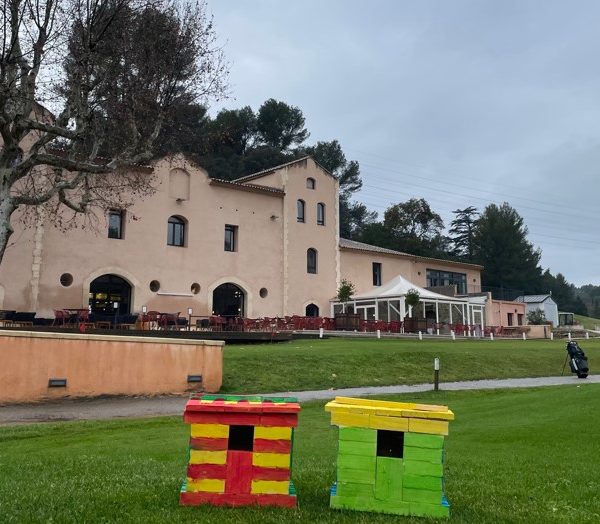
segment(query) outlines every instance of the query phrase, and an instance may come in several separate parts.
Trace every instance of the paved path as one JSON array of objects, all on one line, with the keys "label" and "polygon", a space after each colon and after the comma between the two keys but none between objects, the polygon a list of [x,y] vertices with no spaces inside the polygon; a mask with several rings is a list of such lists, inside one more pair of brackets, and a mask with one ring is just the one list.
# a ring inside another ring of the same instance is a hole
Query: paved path
[{"label": "paved path", "polygon": [[[75,400],[70,399],[34,404],[25,404],[0,407],[0,424],[95,419],[113,419],[111,418],[169,415],[182,415],[187,396],[136,397],[115,397]],[[565,385],[579,385],[593,383],[600,383],[600,375],[592,375],[584,380],[578,379],[573,375],[559,377],[546,377],[494,380],[484,380],[441,383],[440,390],[474,390],[508,388],[520,388]],[[332,399],[336,396],[357,396],[420,392],[432,390],[432,384],[407,385],[334,389],[317,391],[285,392],[272,393],[273,395],[297,397],[301,402]]]}]

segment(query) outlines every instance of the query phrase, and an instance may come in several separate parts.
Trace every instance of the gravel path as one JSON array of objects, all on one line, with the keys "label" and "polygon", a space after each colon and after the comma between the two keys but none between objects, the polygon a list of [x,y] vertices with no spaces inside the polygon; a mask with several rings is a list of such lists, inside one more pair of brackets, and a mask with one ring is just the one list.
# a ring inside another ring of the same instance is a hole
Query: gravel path
[{"label": "gravel path", "polygon": [[[32,404],[11,405],[0,407],[0,424],[26,423],[54,421],[108,419],[123,417],[131,417],[173,415],[182,415],[188,395],[178,396],[139,397],[112,397],[88,399],[68,399]],[[534,387],[565,385],[579,385],[593,383],[600,383],[600,375],[591,375],[585,380],[577,379],[573,374],[569,376],[451,382],[440,384],[440,390],[473,390]],[[280,396],[294,396],[302,402],[313,400],[327,400],[339,396],[361,396],[420,392],[433,390],[432,384],[417,384],[415,385],[406,385],[336,389],[313,391],[271,393]]]}]

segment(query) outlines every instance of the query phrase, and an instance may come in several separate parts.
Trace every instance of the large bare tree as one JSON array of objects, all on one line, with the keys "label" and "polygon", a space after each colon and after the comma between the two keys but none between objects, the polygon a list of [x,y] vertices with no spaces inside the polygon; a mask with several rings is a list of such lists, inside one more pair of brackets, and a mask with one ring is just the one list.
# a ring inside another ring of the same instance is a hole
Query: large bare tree
[{"label": "large bare tree", "polygon": [[153,190],[151,176],[140,166],[150,160],[163,123],[171,118],[173,106],[226,96],[227,67],[205,4],[184,0],[0,0],[0,229],[0,263],[12,234],[11,219],[17,211],[20,220],[42,209],[45,217],[65,226],[65,217],[116,207],[123,208]]}]

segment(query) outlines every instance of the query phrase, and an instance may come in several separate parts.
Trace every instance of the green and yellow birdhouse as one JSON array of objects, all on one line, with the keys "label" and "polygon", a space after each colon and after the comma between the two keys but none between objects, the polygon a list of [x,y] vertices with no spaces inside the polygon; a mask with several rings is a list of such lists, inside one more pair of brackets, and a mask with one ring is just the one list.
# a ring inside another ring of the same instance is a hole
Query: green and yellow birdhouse
[{"label": "green and yellow birdhouse", "polygon": [[331,413],[331,424],[339,426],[339,436],[336,481],[331,490],[330,507],[336,508],[430,517],[449,517],[449,506],[444,493],[444,441],[448,431],[449,421],[454,419],[454,413],[444,406],[338,397],[324,407]]}]

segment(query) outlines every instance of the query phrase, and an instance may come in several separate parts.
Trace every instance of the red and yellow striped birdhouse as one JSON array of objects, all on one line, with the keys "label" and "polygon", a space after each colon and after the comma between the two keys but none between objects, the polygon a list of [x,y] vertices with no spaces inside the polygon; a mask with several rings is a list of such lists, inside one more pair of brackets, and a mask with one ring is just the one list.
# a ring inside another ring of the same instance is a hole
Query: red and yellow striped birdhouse
[{"label": "red and yellow striped birdhouse", "polygon": [[193,397],[187,402],[183,421],[191,425],[187,477],[183,484],[180,495],[180,505],[197,505],[204,504],[237,506],[257,504],[296,507],[295,489],[291,480],[292,438],[297,422],[300,406],[295,398],[277,398],[209,395],[199,395]]}]

